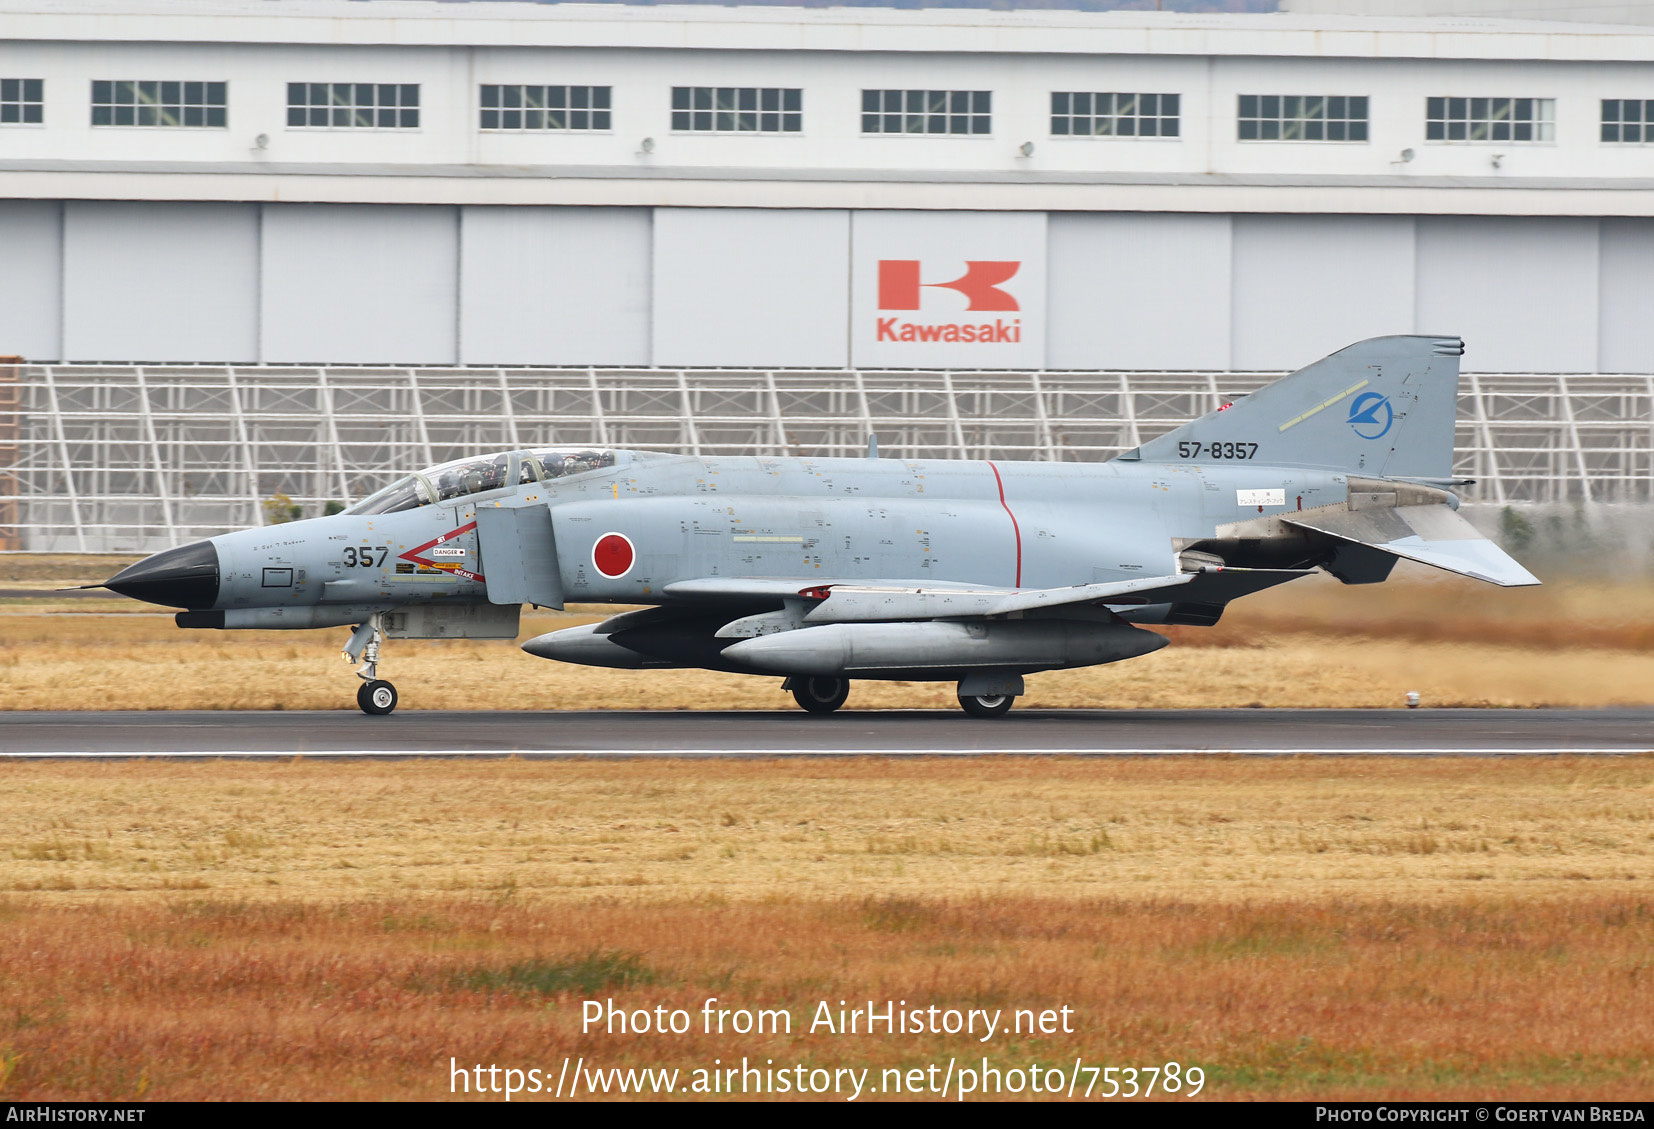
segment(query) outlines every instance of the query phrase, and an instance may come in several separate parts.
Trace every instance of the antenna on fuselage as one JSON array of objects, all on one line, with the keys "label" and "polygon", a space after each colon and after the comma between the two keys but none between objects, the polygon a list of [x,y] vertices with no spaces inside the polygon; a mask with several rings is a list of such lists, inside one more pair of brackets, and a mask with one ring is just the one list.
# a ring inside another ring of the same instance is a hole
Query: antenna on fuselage
[{"label": "antenna on fuselage", "polygon": [[868,438],[867,457],[871,459],[875,459],[879,458],[878,445],[878,441],[876,433],[869,433]]}]

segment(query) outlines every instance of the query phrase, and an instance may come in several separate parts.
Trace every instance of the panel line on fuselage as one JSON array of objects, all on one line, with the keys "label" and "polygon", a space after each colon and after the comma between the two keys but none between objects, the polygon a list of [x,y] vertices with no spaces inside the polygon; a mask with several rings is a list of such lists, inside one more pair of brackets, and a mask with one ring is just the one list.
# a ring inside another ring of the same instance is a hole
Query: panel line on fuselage
[{"label": "panel line on fuselage", "polygon": [[996,480],[1000,504],[1010,519],[1015,540],[1016,559],[1015,580],[1015,587],[1021,588],[1022,564],[1022,542],[1019,523],[1006,500],[1003,482],[997,465],[992,461],[986,461]]}]

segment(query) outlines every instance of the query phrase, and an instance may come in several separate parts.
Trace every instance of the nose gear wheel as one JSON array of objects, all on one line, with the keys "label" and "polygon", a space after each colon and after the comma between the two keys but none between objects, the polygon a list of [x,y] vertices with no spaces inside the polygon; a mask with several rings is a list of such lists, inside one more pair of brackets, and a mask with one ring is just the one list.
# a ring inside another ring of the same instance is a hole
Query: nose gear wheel
[{"label": "nose gear wheel", "polygon": [[363,712],[370,715],[387,715],[394,711],[398,701],[398,694],[393,684],[384,680],[374,680],[362,684],[357,691],[357,703]]}]

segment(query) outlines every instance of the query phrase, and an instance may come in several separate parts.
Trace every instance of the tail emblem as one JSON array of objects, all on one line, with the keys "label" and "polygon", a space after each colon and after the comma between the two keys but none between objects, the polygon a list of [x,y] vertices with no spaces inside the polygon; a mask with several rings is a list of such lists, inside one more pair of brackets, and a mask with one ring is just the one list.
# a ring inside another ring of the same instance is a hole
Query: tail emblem
[{"label": "tail emblem", "polygon": [[1394,423],[1394,411],[1386,395],[1375,392],[1368,392],[1359,396],[1352,402],[1348,422],[1358,436],[1368,440],[1376,440],[1386,435]]}]

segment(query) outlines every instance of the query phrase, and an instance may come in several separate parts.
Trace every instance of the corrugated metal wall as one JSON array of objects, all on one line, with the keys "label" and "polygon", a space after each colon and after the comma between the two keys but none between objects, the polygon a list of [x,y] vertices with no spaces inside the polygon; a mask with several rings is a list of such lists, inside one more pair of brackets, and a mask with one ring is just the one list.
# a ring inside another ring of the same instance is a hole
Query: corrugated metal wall
[{"label": "corrugated metal wall", "polygon": [[[1468,339],[1467,371],[1654,373],[1654,220],[1622,219],[945,212],[0,201],[0,351],[43,361],[346,363],[1221,370],[1294,368],[1361,337],[1408,331],[1457,333]],[[1017,338],[973,343],[892,340],[906,320],[941,326],[1015,325]],[[879,262],[916,262],[917,308],[883,308]],[[987,291],[971,263],[1010,276]]]},{"label": "corrugated metal wall", "polygon": [[[459,210],[447,207],[396,208],[309,204],[263,208],[262,270],[242,284],[256,287],[259,298],[261,359],[270,362],[370,362],[453,363],[459,361]],[[78,207],[69,208],[69,229],[76,227]]]},{"label": "corrugated metal wall", "polygon": [[754,366],[770,365],[843,367],[847,362],[846,320],[849,291],[849,213],[842,210],[655,209],[654,218],[651,360],[657,365]]},{"label": "corrugated metal wall", "polygon": [[63,287],[63,206],[56,202],[30,201],[0,201],[0,339],[8,343],[0,351],[42,359],[63,356],[62,321]]},{"label": "corrugated metal wall", "polygon": [[[258,211],[235,204],[78,202],[68,206],[63,233],[63,347],[66,357],[165,356],[188,361],[251,360],[260,357],[260,239]],[[264,286],[279,286],[266,263]]]},{"label": "corrugated metal wall", "polygon": [[466,364],[522,364],[538,357],[557,356],[562,364],[650,364],[652,251],[651,210],[634,208],[523,208],[465,207],[461,219],[460,339]]}]

